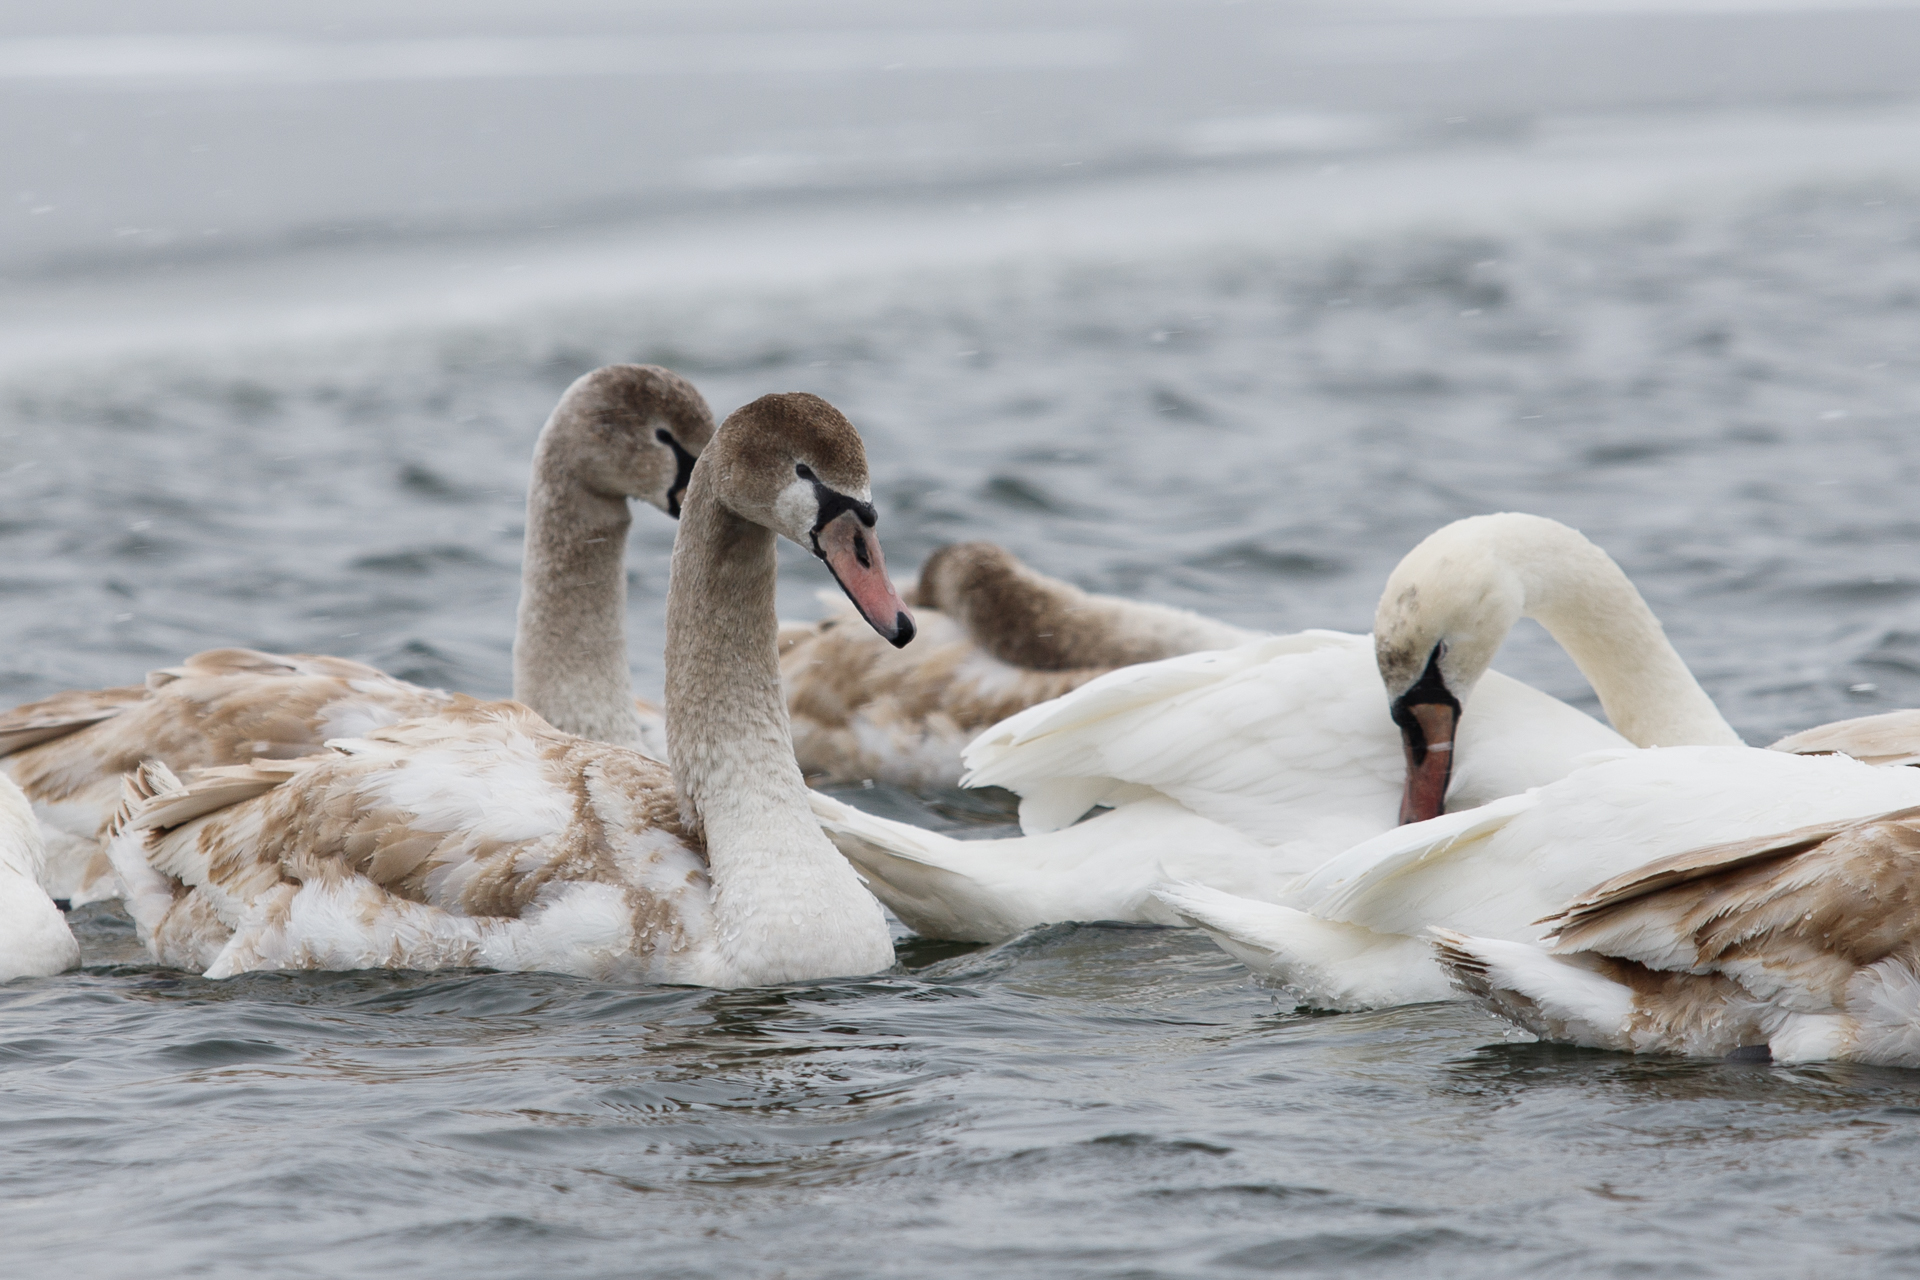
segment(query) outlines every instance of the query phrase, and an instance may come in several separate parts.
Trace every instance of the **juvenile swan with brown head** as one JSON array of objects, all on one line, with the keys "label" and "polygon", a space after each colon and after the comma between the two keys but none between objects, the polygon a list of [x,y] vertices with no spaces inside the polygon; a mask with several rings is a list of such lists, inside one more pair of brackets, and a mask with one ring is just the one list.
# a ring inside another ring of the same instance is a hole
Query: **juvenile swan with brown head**
[{"label": "juvenile swan with brown head", "polygon": [[890,966],[894,954],[882,909],[816,825],[791,748],[775,653],[776,538],[783,535],[821,557],[874,628],[898,645],[912,638],[914,621],[885,574],[861,441],[845,418],[816,396],[768,395],[731,415],[691,474],[675,551],[667,619],[667,723],[672,772],[636,751],[557,733],[519,704],[459,700],[439,715],[403,722],[307,759],[207,770],[183,785],[160,769],[143,770],[110,849],[142,938],[158,960],[218,977],[254,969],[478,966],[729,987],[868,973]]},{"label": "juvenile swan with brown head", "polygon": [[[711,411],[694,386],[663,368],[614,364],[575,381],[555,407],[536,444],[528,502],[522,600],[514,649],[514,694],[562,730],[663,753],[656,716],[646,724],[632,696],[625,642],[625,547],[631,497],[677,516],[695,459],[715,433]],[[309,754],[334,737],[351,737],[448,706],[448,694],[401,681],[359,662],[325,656],[273,654],[238,648],[206,651],[148,676],[144,685],[63,693],[0,715],[0,773],[10,774],[30,799],[47,838],[47,888],[78,903],[118,895],[104,852],[104,830],[120,798],[121,777],[144,761],[157,760],[175,771]]]}]

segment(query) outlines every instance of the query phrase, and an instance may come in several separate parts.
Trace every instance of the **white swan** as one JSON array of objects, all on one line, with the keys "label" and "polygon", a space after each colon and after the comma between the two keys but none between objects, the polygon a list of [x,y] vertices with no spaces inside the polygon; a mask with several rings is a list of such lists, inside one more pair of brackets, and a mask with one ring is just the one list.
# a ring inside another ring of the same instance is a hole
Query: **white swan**
[{"label": "white swan", "polygon": [[1438,955],[1456,984],[1493,1011],[1544,1038],[1619,1050],[1796,1061],[1835,1060],[1920,1068],[1920,809],[1911,807],[1855,821],[1834,821],[1677,854],[1637,868],[1588,891],[1547,921],[1551,946],[1439,930]]},{"label": "white swan", "polygon": [[109,847],[142,939],[159,961],[223,976],[252,969],[481,966],[729,987],[875,972],[893,963],[884,912],[813,822],[791,746],[776,664],[776,536],[784,535],[821,556],[870,625],[897,645],[912,639],[914,622],[888,580],[876,538],[863,445],[850,423],[822,399],[798,394],[764,397],[730,415],[693,471],[675,548],[667,611],[667,725],[672,773],[638,752],[556,732],[518,704],[457,700],[444,713],[379,730],[319,757],[208,770],[183,787],[157,766],[141,770],[132,803]]},{"label": "white swan", "polygon": [[[1034,925],[1060,919],[1181,920],[1149,891],[1160,881],[1185,878],[1254,898],[1273,899],[1301,872],[1421,808],[1472,806],[1565,776],[1588,752],[1637,744],[1739,741],[1685,668],[1637,591],[1607,555],[1571,529],[1542,517],[1508,514],[1461,520],[1435,533],[1407,556],[1388,581],[1377,619],[1377,638],[1312,631],[1119,670],[993,727],[968,747],[969,782],[1020,791],[1024,838],[962,842],[868,815],[825,796],[813,802],[830,834],[901,920],[928,936],[995,941]],[[1514,620],[1537,617],[1578,662],[1626,739],[1555,699],[1486,669]],[[1113,811],[1076,821],[1100,804]]]},{"label": "white swan", "polygon": [[875,780],[912,788],[955,785],[962,775],[961,750],[979,731],[1030,706],[1060,696],[1117,667],[1249,642],[1257,634],[1178,609],[1089,593],[1034,571],[994,543],[972,542],[942,547],[927,559],[911,597],[922,629],[911,650],[895,650],[867,629],[838,616],[811,625],[782,627],[782,669],[800,764],[813,785]]},{"label": "white swan", "polygon": [[[558,403],[537,442],[528,499],[523,591],[514,650],[514,694],[560,729],[665,755],[658,718],[633,698],[625,642],[625,548],[631,496],[677,515],[694,459],[714,433],[711,411],[693,385],[664,369],[617,364],[578,378]],[[335,658],[224,649],[197,654],[178,666],[149,674],[145,686],[63,693],[0,715],[0,768],[30,796],[47,837],[50,857],[45,882],[52,895],[79,903],[118,895],[103,843],[124,774],[150,758],[176,770],[309,754],[333,737],[350,737],[449,705],[448,694],[400,681],[361,663]]]},{"label": "white swan", "polygon": [[1538,939],[1541,919],[1591,885],[1657,858],[1715,841],[1753,838],[1801,824],[1863,817],[1920,802],[1920,770],[1876,768],[1843,756],[1803,757],[1754,748],[1697,747],[1625,752],[1538,790],[1385,833],[1330,860],[1272,902],[1257,902],[1188,883],[1161,887],[1155,896],[1260,974],[1323,1008],[1356,1009],[1453,998],[1448,979],[1434,958],[1425,932],[1432,927],[1515,942]]},{"label": "white swan", "polygon": [[11,780],[0,775],[0,983],[24,976],[46,976],[67,970],[79,964],[79,949],[61,913],[38,883],[45,855],[40,831],[27,798]]}]

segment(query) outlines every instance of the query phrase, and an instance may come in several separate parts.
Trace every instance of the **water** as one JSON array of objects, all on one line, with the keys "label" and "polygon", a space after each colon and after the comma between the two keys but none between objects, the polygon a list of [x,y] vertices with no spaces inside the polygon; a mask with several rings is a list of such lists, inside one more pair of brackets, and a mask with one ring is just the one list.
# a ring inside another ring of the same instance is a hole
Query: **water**
[{"label": "water", "polygon": [[[1522,508],[1576,523],[1623,562],[1732,722],[1754,743],[1815,722],[1920,702],[1920,157],[1908,10],[1646,13],[1433,4],[1340,13],[1299,7],[953,10],[949,25],[1052,30],[1021,68],[993,40],[929,45],[850,5],[824,11],[808,59],[972,57],[914,81],[817,71],[650,134],[617,133],[623,161],[595,169],[562,153],[609,104],[693,99],[631,68],[559,84],[524,61],[591,55],[558,40],[641,29],[586,5],[483,9],[483,33],[522,43],[475,51],[457,14],[297,8],[259,28],[210,3],[137,28],[103,9],[87,25],[14,14],[8,38],[249,34],[192,81],[178,43],[131,47],[139,77],[48,84],[1,38],[0,88],[44,119],[120,123],[113,145],[155,155],[210,138],[212,176],[156,165],[145,188],[46,132],[22,166],[87,213],[6,236],[0,314],[0,703],[119,682],[217,643],[338,653],[474,694],[506,692],[527,454],[551,401],[578,372],[611,360],[657,360],[694,377],[721,412],[767,390],[813,389],[844,407],[867,436],[889,558],[905,568],[944,540],[988,535],[1083,585],[1191,606],[1247,627],[1366,626],[1383,575],[1414,540],[1458,515]],[[608,987],[544,975],[254,975],[214,984],[145,967],[117,910],[77,916],[86,969],[0,988],[0,1207],[8,1275],[665,1276],[1807,1275],[1912,1269],[1920,1242],[1911,1200],[1920,1075],[1873,1069],[1672,1062],[1542,1047],[1459,1005],[1326,1017],[1298,1010],[1188,931],[1060,925],[988,950],[901,940],[899,968],[871,979],[732,993]],[[635,680],[656,689],[669,522],[641,510],[629,550]],[[659,8],[709,89],[773,54],[690,10]],[[856,792],[863,801],[976,835],[1003,830],[992,802]],[[1499,665],[1592,709],[1573,667],[1529,624]],[[492,151],[445,122],[534,100],[543,108]],[[390,133],[371,173],[314,141],[373,121]],[[799,617],[831,583],[806,556],[786,556],[782,608]],[[435,131],[447,139],[445,182],[389,180]],[[300,54],[299,84],[260,78],[289,54],[266,38],[353,43]],[[174,232],[214,213],[246,233],[215,249]],[[1703,46],[1745,51],[1708,81],[1682,74]],[[260,134],[256,110],[306,123]],[[116,220],[170,235],[96,235]]]}]

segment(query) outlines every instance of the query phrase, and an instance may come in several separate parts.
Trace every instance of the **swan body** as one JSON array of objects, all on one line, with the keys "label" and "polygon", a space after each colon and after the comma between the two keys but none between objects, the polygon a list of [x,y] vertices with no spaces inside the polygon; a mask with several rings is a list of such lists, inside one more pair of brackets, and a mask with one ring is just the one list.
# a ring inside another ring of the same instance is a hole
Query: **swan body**
[{"label": "swan body", "polygon": [[1625,1051],[1770,1058],[1782,1062],[1831,1059],[1920,1068],[1920,808],[1907,808],[1858,820],[1829,822],[1679,853],[1632,870],[1584,893],[1549,919],[1551,943],[1520,942],[1436,929],[1438,957],[1458,987],[1493,1011],[1544,1038]]},{"label": "swan body", "polygon": [[913,621],[885,576],[860,438],[841,415],[815,396],[766,396],[731,415],[692,474],[676,544],[667,620],[667,730],[672,772],[633,749],[559,733],[522,705],[455,699],[444,711],[337,742],[322,756],[207,770],[182,783],[157,764],[136,775],[109,846],[142,939],[158,960],[218,977],[255,969],[478,966],[732,987],[874,972],[893,963],[885,913],[814,823],[790,744],[775,655],[775,536],[787,536],[823,558],[871,626],[901,645],[913,637]]},{"label": "swan body", "polygon": [[38,825],[27,798],[11,780],[0,775],[0,982],[28,976],[47,976],[70,969],[79,963],[79,950],[61,913],[39,883],[45,853]]},{"label": "swan body", "polygon": [[1805,757],[1745,747],[1688,747],[1631,751],[1585,766],[1558,782],[1471,810],[1388,831],[1329,860],[1267,904],[1192,884],[1164,885],[1155,895],[1165,907],[1208,932],[1263,977],[1288,987],[1316,1006],[1341,1010],[1453,998],[1448,977],[1434,958],[1425,933],[1431,928],[1512,942],[1537,942],[1542,920],[1588,887],[1650,861],[1713,842],[1754,838],[1810,822],[1845,821],[1920,803],[1920,771],[1876,768],[1842,756]]},{"label": "swan body", "polygon": [[913,596],[921,635],[911,650],[898,650],[843,616],[782,630],[782,670],[800,764],[813,785],[875,780],[910,788],[953,786],[962,777],[962,749],[977,732],[1029,707],[1064,694],[1118,667],[1249,642],[1257,635],[1180,609],[1092,594],[1034,571],[994,543],[976,542],[946,546],[928,557]]},{"label": "swan body", "polygon": [[[998,725],[970,747],[971,781],[1022,790],[1023,838],[960,841],[867,814],[823,795],[812,802],[828,832],[894,914],[924,936],[997,941],[1039,924],[1062,920],[1177,920],[1149,891],[1170,877],[1193,880],[1265,900],[1336,852],[1392,826],[1404,779],[1402,750],[1367,637],[1318,630],[1126,668]],[[1455,803],[1473,805],[1561,777],[1587,753],[1628,745],[1617,734],[1571,707],[1496,672],[1478,682],[1461,725],[1462,765],[1454,780]],[[1078,820],[1099,805],[1112,810]]]},{"label": "swan body", "polygon": [[225,648],[194,655],[179,666],[151,672],[143,686],[62,694],[16,710],[0,721],[0,766],[32,799],[51,855],[43,872],[47,892],[78,904],[119,895],[102,834],[120,799],[122,776],[152,758],[182,769],[309,754],[331,737],[354,737],[409,717],[430,714],[448,704],[448,694],[399,681],[363,664],[342,659]]},{"label": "swan body", "polygon": [[[562,397],[538,439],[529,494],[522,602],[515,645],[515,694],[559,728],[665,756],[664,727],[658,712],[633,698],[626,657],[624,552],[631,496],[677,515],[695,457],[714,433],[711,412],[693,386],[662,368],[620,365],[585,374]],[[15,780],[32,800],[48,841],[45,887],[75,904],[119,895],[104,840],[126,773],[145,760],[159,760],[175,772],[314,753],[330,738],[351,737],[446,707],[450,695],[393,678],[367,665],[337,658],[224,649],[197,654],[178,666],[150,673],[144,686],[60,694],[0,715],[0,771]]]},{"label": "swan body", "polygon": [[[1022,839],[939,843],[881,820],[816,801],[831,834],[902,921],[940,936],[998,940],[1009,921],[1100,918],[1118,902],[1129,904],[1120,919],[1162,919],[1167,903],[1147,897],[1168,839],[1179,845],[1186,878],[1221,891],[1229,884],[1274,884],[1394,825],[1480,804],[1562,778],[1589,752],[1635,745],[1740,742],[1691,675],[1633,585],[1606,554],[1572,529],[1541,517],[1512,513],[1464,519],[1437,531],[1407,555],[1386,584],[1372,638],[1311,631],[1115,671],[992,727],[965,749],[969,785],[1000,785],[1021,794]],[[1624,736],[1545,695],[1490,672],[1488,666],[1515,620],[1535,616],[1576,659]],[[1173,838],[1161,812],[1129,835],[1145,801],[1172,801],[1194,815],[1194,826]],[[935,867],[957,904],[948,911],[927,906],[934,880],[904,880],[907,863]],[[1047,884],[1055,861],[1077,868],[1083,896],[1071,904]],[[1073,826],[1099,805],[1113,813]]]}]

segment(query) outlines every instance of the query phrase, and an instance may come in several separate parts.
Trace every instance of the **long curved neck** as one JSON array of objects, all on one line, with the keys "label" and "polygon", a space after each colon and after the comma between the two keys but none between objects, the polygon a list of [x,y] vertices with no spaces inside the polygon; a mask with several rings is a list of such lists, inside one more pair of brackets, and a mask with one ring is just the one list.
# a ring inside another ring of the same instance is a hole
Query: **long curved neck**
[{"label": "long curved neck", "polygon": [[566,466],[566,435],[561,422],[550,422],[537,446],[527,504],[522,588],[513,653],[513,696],[565,732],[618,745],[640,747],[644,740],[633,697],[624,626],[626,605],[625,548],[631,517],[626,498],[592,492]]},{"label": "long curved neck", "polygon": [[1530,531],[1525,545],[1510,552],[1509,561],[1521,577],[1525,598],[1522,614],[1537,619],[1570,656],[1594,689],[1613,727],[1639,746],[1738,745],[1743,741],[1725,720],[1667,638],[1662,625],[1623,571],[1603,552],[1578,534],[1556,525],[1565,538]]},{"label": "long curved neck", "polygon": [[[1090,593],[1037,572],[995,548],[955,574],[923,571],[920,603],[941,609],[961,625],[977,646],[1009,665],[1036,670],[1058,670],[1148,662],[1202,650],[1234,647],[1259,637],[1253,633],[1177,608]],[[971,549],[963,545],[948,551],[962,556]]]},{"label": "long curved neck", "polygon": [[676,538],[667,608],[665,674],[668,752],[685,822],[705,837],[713,889],[714,922],[731,966],[755,982],[867,971],[890,964],[891,945],[880,909],[813,818],[793,749],[776,652],[776,535],[712,501],[697,470]]}]

